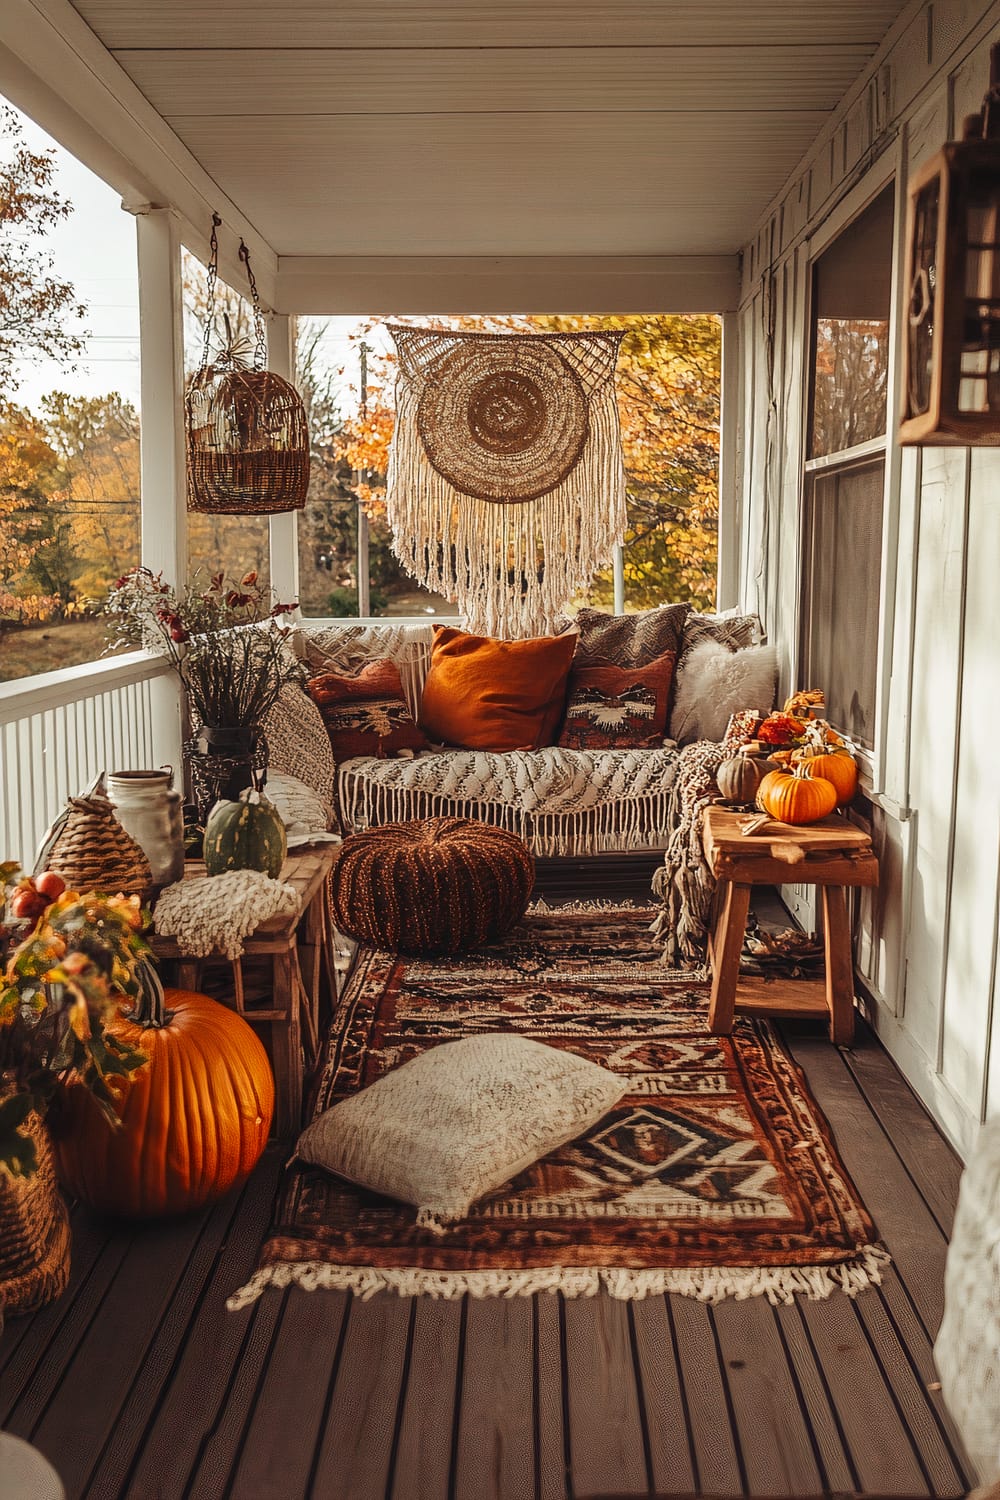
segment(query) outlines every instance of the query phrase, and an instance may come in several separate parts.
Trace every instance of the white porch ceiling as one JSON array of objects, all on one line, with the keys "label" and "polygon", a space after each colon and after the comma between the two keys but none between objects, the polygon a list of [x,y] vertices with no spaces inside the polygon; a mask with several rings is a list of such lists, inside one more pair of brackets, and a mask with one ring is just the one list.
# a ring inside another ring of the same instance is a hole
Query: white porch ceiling
[{"label": "white porch ceiling", "polygon": [[281,257],[560,256],[733,255],[904,8],[904,0],[741,0],[410,0],[218,0],[211,5],[158,0],[74,0],[76,10],[212,179]]}]

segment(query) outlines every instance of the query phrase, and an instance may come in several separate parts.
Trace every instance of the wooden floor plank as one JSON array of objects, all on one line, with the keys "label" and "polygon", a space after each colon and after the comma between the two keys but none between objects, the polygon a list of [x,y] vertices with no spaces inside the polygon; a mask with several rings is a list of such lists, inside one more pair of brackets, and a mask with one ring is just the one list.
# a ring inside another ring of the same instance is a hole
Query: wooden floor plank
[{"label": "wooden floor plank", "polygon": [[[72,1242],[70,1276],[66,1290],[61,1297],[31,1317],[7,1317],[0,1339],[0,1428],[5,1424],[11,1407],[22,1391],[30,1373],[38,1367],[52,1346],[115,1232],[88,1213],[80,1212],[71,1215]],[[58,1362],[59,1356],[56,1350],[53,1358]]]},{"label": "wooden floor plank", "polygon": [[670,1492],[692,1492],[697,1488],[689,1430],[690,1414],[686,1408],[667,1303],[665,1297],[648,1297],[633,1304],[632,1314],[639,1374],[644,1395],[650,1460],[654,1489]]},{"label": "wooden floor plank", "polygon": [[117,1494],[125,1482],[148,1425],[150,1413],[157,1408],[180,1346],[196,1310],[205,1284],[227,1234],[241,1211],[244,1200],[244,1190],[237,1190],[202,1215],[203,1227],[191,1258],[168,1305],[162,1322],[155,1332],[147,1356],[129,1390],[126,1400],[115,1421],[106,1446],[90,1476],[87,1488],[95,1497]]},{"label": "wooden floor plank", "polygon": [[[70,1305],[67,1315],[27,1379],[18,1384],[20,1362],[15,1358],[4,1379],[6,1410],[3,1421],[3,1427],[19,1436],[29,1437],[62,1384],[65,1373],[77,1350],[99,1312],[109,1288],[127,1260],[132,1236],[120,1230],[108,1238],[91,1273]],[[57,1405],[62,1405],[61,1394]]]},{"label": "wooden floor plank", "polygon": [[548,1291],[533,1298],[534,1328],[534,1394],[536,1491],[539,1500],[563,1500],[569,1492],[568,1434],[565,1425],[561,1301],[560,1294]]},{"label": "wooden floor plank", "polygon": [[843,1056],[857,1083],[891,1139],[891,1143],[945,1235],[950,1235],[962,1168],[961,1161],[901,1076],[882,1047],[869,1037]]},{"label": "wooden floor plank", "polygon": [[246,1435],[238,1453],[231,1494],[253,1496],[253,1500],[299,1500],[307,1495],[314,1455],[321,1440],[327,1413],[327,1401],[350,1297],[347,1292],[308,1292],[291,1287],[275,1337],[274,1346],[249,1415]]},{"label": "wooden floor plank", "polygon": [[533,1500],[535,1489],[534,1396],[530,1373],[533,1365],[534,1321],[530,1297],[469,1299],[467,1312],[462,1389],[458,1412],[457,1462],[454,1491],[457,1500]]},{"label": "wooden floor plank", "polygon": [[794,1058],[806,1068],[811,1090],[833,1126],[835,1140],[846,1167],[875,1222],[878,1231],[912,1292],[925,1329],[933,1337],[943,1316],[944,1270],[947,1242],[937,1222],[901,1164],[879,1121],[859,1089],[840,1051],[823,1040],[789,1033],[787,1039]]},{"label": "wooden floor plank", "polygon": [[932,1347],[914,1310],[911,1298],[895,1266],[885,1268],[879,1294],[899,1334],[901,1342],[914,1366],[938,1425],[953,1456],[956,1468],[962,1476],[966,1489],[974,1487],[976,1477],[945,1403],[938,1378]]},{"label": "wooden floor plank", "polygon": [[33,1430],[33,1442],[57,1464],[68,1496],[83,1494],[93,1463],[112,1434],[147,1353],[189,1263],[204,1227],[203,1215],[159,1225],[146,1225],[136,1231],[131,1247],[87,1331],[66,1368],[60,1387],[58,1405],[47,1409]]},{"label": "wooden floor plank", "polygon": [[799,1299],[794,1304],[775,1307],[776,1324],[783,1339],[790,1367],[806,1407],[824,1492],[846,1494],[858,1488],[858,1481],[845,1448],[843,1433],[821,1369],[806,1331],[809,1304]]},{"label": "wooden floor plank", "polygon": [[691,1431],[698,1493],[712,1495],[737,1495],[744,1492],[744,1477],[731,1421],[727,1390],[720,1368],[714,1332],[708,1307],[689,1298],[674,1296],[669,1301],[687,1408],[691,1415]]},{"label": "wooden floor plank", "polygon": [[727,1300],[711,1309],[736,1426],[749,1491],[754,1494],[785,1495],[818,1493],[822,1488],[822,1478],[815,1457],[811,1433],[800,1407],[797,1388],[771,1308],[764,1297],[743,1301]]},{"label": "wooden floor plank", "polygon": [[448,1439],[455,1416],[456,1385],[462,1330],[462,1301],[425,1298],[416,1300],[416,1318],[411,1351],[409,1379],[397,1444],[390,1500],[448,1500],[451,1469],[451,1446]]},{"label": "wooden floor plank", "polygon": [[[270,1214],[282,1154],[270,1147],[245,1188],[238,1215],[213,1267],[194,1318],[177,1353],[156,1407],[150,1413],[146,1434],[123,1493],[135,1500],[174,1500],[184,1492],[220,1413],[232,1404],[233,1379],[249,1327],[260,1304],[232,1313],[225,1308],[226,1298],[251,1276]],[[273,1304],[281,1300],[273,1291],[261,1299]]]},{"label": "wooden floor plank", "polygon": [[965,1493],[964,1476],[956,1466],[954,1456],[942,1432],[924,1386],[916,1374],[902,1346],[884,1300],[877,1291],[856,1299],[856,1310],[868,1336],[874,1354],[892,1389],[894,1400],[916,1450],[919,1462],[927,1475],[932,1494],[939,1496],[956,1496]]},{"label": "wooden floor plank", "polygon": [[828,1300],[811,1304],[804,1311],[806,1324],[836,1409],[861,1491],[884,1495],[924,1496],[931,1491],[903,1421],[894,1403],[891,1388],[869,1345],[854,1301],[842,1295],[832,1295]]},{"label": "wooden floor plank", "polygon": [[613,1494],[639,1491],[649,1486],[639,1376],[635,1364],[627,1304],[602,1293],[590,1298],[566,1299],[564,1315],[568,1377],[567,1401],[572,1491],[579,1496],[592,1493]]},{"label": "wooden floor plank", "polygon": [[[321,1441],[313,1483],[313,1493],[324,1500],[372,1500],[385,1494],[392,1463],[398,1404],[410,1334],[411,1299],[382,1292],[367,1302],[353,1298],[349,1307],[347,1329],[327,1424]],[[256,1500],[249,1489],[231,1500]]]}]

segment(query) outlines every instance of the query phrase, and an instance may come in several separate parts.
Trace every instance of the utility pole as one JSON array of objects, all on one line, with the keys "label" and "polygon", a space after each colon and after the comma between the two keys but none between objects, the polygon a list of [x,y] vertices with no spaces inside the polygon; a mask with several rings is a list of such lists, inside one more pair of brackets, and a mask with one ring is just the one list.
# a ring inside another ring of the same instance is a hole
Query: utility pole
[{"label": "utility pole", "polygon": [[[358,612],[359,618],[369,618],[371,612],[369,562],[369,523],[368,516],[361,499],[357,498],[357,548],[356,563]],[[360,361],[360,400],[362,418],[367,414],[367,388],[369,347],[363,339],[359,347]],[[367,471],[355,471],[353,477],[355,492],[367,475]]]}]

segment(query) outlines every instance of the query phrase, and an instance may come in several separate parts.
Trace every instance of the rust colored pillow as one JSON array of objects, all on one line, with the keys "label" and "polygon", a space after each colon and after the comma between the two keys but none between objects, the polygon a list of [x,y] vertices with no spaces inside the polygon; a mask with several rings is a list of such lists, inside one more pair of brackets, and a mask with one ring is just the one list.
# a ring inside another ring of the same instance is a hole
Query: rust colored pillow
[{"label": "rust colored pillow", "polygon": [[563,712],[567,678],[576,643],[576,634],[508,642],[470,635],[452,627],[435,626],[432,658],[420,705],[420,726],[431,738],[464,748],[500,751],[537,748],[551,743]]},{"label": "rust colored pillow", "polygon": [[634,748],[654,746],[662,742],[666,730],[668,703],[676,657],[674,652],[666,652],[646,667],[621,668],[612,666],[583,667],[574,669],[570,675],[565,720],[558,743],[565,748],[586,749]]},{"label": "rust colored pillow", "polygon": [[381,659],[368,664],[355,677],[330,672],[310,678],[306,685],[309,694],[319,708],[329,736],[335,759],[338,763],[357,756],[391,757],[402,750],[417,751],[429,749],[428,742],[408,711],[398,668],[391,660]]}]

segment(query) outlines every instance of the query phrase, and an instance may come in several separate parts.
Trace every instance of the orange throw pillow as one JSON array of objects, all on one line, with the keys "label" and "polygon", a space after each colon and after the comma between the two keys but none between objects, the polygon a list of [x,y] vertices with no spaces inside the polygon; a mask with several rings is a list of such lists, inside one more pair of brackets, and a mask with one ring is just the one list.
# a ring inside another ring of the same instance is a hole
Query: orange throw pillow
[{"label": "orange throw pillow", "polygon": [[423,691],[419,715],[420,727],[433,739],[464,748],[500,751],[537,748],[551,743],[562,716],[568,674],[576,644],[576,634],[508,642],[471,635],[451,627],[435,626],[431,664]]}]

